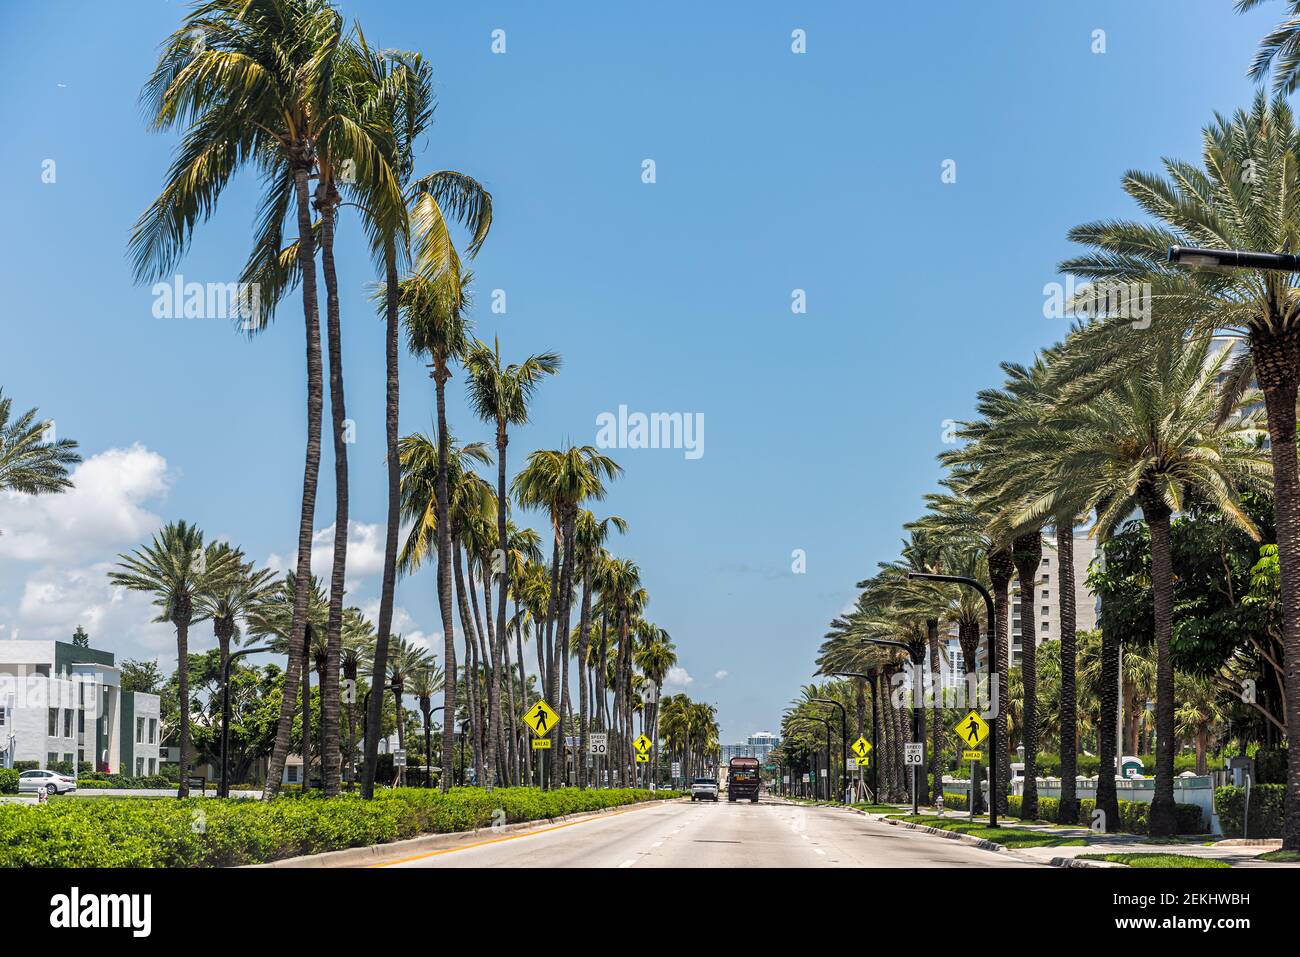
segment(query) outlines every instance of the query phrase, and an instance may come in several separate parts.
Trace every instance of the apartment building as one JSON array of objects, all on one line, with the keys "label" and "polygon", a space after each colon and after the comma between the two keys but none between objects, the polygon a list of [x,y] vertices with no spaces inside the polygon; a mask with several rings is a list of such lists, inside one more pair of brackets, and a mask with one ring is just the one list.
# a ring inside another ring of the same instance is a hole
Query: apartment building
[{"label": "apartment building", "polygon": [[109,773],[146,774],[159,772],[160,704],[158,696],[135,692],[123,694],[120,687],[120,672],[111,653],[60,641],[0,640],[0,766],[13,767],[16,762],[35,762],[41,769],[64,763],[79,768],[86,764]]}]

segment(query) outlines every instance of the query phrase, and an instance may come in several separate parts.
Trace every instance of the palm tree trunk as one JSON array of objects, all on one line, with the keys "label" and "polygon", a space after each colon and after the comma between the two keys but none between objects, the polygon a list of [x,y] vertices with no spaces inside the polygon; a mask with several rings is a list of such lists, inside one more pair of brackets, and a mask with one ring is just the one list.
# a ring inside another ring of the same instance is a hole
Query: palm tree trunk
[{"label": "palm tree trunk", "polygon": [[339,690],[339,667],[344,585],[347,555],[349,510],[348,487],[347,421],[341,351],[341,327],[337,280],[333,249],[336,204],[338,196],[332,192],[321,205],[321,236],[322,270],[327,296],[327,338],[335,478],[336,509],[329,606],[326,631],[326,666],[319,679],[322,704],[321,741],[322,784],[326,797],[336,796],[340,791]]},{"label": "palm tree trunk", "polygon": [[1146,496],[1142,503],[1151,538],[1151,571],[1154,602],[1154,628],[1157,656],[1155,788],[1148,819],[1150,836],[1173,836],[1178,831],[1173,790],[1175,738],[1174,731],[1174,679],[1171,647],[1173,619],[1173,576],[1170,525],[1171,510],[1155,496]]},{"label": "palm tree trunk", "polygon": [[[495,681],[492,668],[491,641],[486,631],[478,602],[477,592],[473,585],[473,561],[467,558],[468,572],[469,596],[475,624],[475,633],[477,641],[476,652],[483,668],[484,682],[483,692],[487,698],[483,712],[485,720],[481,735],[483,743],[483,775],[480,780],[480,785],[495,785],[496,756],[495,735],[498,722],[494,723],[492,717],[495,707]],[[479,562],[485,591],[488,587],[488,574]],[[489,605],[486,612],[491,616],[490,597],[485,595],[485,604]]]},{"label": "palm tree trunk", "polygon": [[1079,808],[1076,789],[1078,737],[1077,726],[1077,641],[1076,637],[1077,621],[1075,592],[1076,580],[1073,552],[1074,516],[1070,514],[1056,519],[1056,543],[1058,558],[1057,578],[1060,633],[1060,764],[1061,788],[1057,822],[1063,824],[1077,824]]},{"label": "palm tree trunk", "polygon": [[586,760],[588,745],[588,632],[590,627],[592,598],[591,575],[591,563],[589,559],[584,562],[583,581],[583,598],[580,611],[579,630],[579,745],[576,759],[577,771],[577,785],[581,788],[587,788]]},{"label": "palm tree trunk", "polygon": [[482,715],[479,705],[479,666],[475,623],[469,609],[463,563],[461,543],[458,539],[454,545],[454,555],[453,562],[457,601],[461,617],[466,659],[467,708],[470,718],[471,747],[477,785],[482,785],[484,772],[482,756]]},{"label": "palm tree trunk", "polygon": [[[507,455],[508,439],[505,422],[498,419],[496,448],[497,454],[497,530],[499,554],[493,560],[494,571],[498,560],[499,564],[496,624],[496,636],[503,645],[507,639],[506,613],[510,579],[509,543],[506,511],[510,500],[507,485]],[[513,695],[510,720],[504,723],[499,712],[494,718],[498,726],[508,730],[506,735],[513,744],[515,723]],[[508,647],[504,655],[508,659]]]},{"label": "palm tree trunk", "polygon": [[1021,806],[1021,820],[1035,820],[1038,815],[1037,771],[1036,764],[1038,741],[1036,703],[1037,687],[1036,650],[1038,635],[1037,617],[1034,613],[1036,606],[1036,588],[1042,553],[1040,529],[1035,529],[1030,533],[1017,537],[1013,547],[1013,556],[1018,575],[1021,606],[1021,629],[1022,647],[1021,670],[1023,692],[1021,737],[1024,750],[1024,781]]},{"label": "palm tree trunk", "polygon": [[561,691],[558,726],[556,730],[556,739],[559,753],[557,782],[562,779],[567,766],[566,731],[565,716],[569,707],[569,688],[568,684],[571,601],[573,578],[573,565],[575,557],[574,531],[576,516],[576,508],[567,508],[562,520],[563,550],[563,567],[560,579],[560,590],[556,625]]},{"label": "palm tree trunk", "polygon": [[1296,746],[1296,739],[1300,734],[1300,476],[1297,463],[1296,418],[1297,387],[1300,382],[1300,337],[1295,332],[1273,337],[1258,333],[1252,336],[1252,352],[1258,383],[1264,394],[1271,445],[1276,532],[1280,570],[1282,641],[1285,663],[1285,700],[1286,724],[1292,745],[1288,750],[1282,849],[1300,852],[1300,747]]},{"label": "palm tree trunk", "polygon": [[278,793],[289,747],[298,685],[302,678],[300,657],[306,629],[308,598],[311,587],[311,560],[314,511],[321,451],[321,422],[323,407],[322,365],[312,227],[308,183],[312,162],[309,158],[296,163],[294,170],[299,238],[298,251],[306,335],[307,389],[307,438],[298,540],[295,595],[279,721],[269,763],[263,800],[273,800]]},{"label": "palm tree trunk", "polygon": [[996,683],[998,707],[994,718],[997,740],[997,754],[990,759],[996,761],[996,772],[993,776],[992,790],[996,796],[998,814],[1005,814],[1007,809],[1007,795],[1010,789],[1009,730],[1007,721],[1009,660],[1009,588],[1014,566],[1009,549],[999,549],[988,554],[990,579],[994,593],[997,634],[989,637],[991,646],[995,653],[990,656],[990,696]]},{"label": "palm tree trunk", "polygon": [[190,724],[190,706],[188,652],[188,636],[189,618],[188,609],[181,609],[182,614],[177,617],[175,621],[178,658],[178,668],[179,754],[180,777],[178,787],[177,798],[185,798],[189,796]]},{"label": "palm tree trunk", "polygon": [[[371,686],[380,686],[386,673],[388,646],[392,622],[400,516],[400,465],[398,449],[399,425],[399,341],[398,274],[395,245],[391,237],[385,241],[386,389],[385,427],[388,504],[384,560]],[[373,797],[378,754],[378,733],[367,733],[364,748],[364,769],[361,795],[367,799]],[[454,655],[444,659],[444,669],[450,689],[450,701],[444,692],[444,714],[454,716],[455,676]],[[377,696],[370,704],[367,728],[377,729],[381,726],[382,696]],[[452,743],[444,733],[442,767],[451,768]],[[447,773],[440,780],[440,785],[446,790]]]},{"label": "palm tree trunk", "polygon": [[[438,438],[438,456],[436,533],[438,549],[437,582],[440,614],[444,635],[444,668],[448,678],[444,682],[444,715],[454,724],[456,712],[456,689],[455,671],[450,664],[455,661],[454,626],[452,584],[452,543],[449,512],[448,465],[449,434],[447,425],[445,387],[449,373],[444,360],[435,362],[435,384]],[[452,767],[452,745],[444,734],[444,767]],[[445,792],[450,785],[448,775],[444,775],[440,788]]]},{"label": "palm tree trunk", "polygon": [[[979,626],[977,622],[963,621],[958,624],[959,642],[962,650],[965,672],[966,688],[973,692],[978,688],[977,664],[979,640]],[[971,773],[970,809],[977,814],[985,811],[985,806],[981,784],[983,775],[981,762],[973,762]],[[972,707],[978,696],[971,696]]]},{"label": "palm tree trunk", "polygon": [[302,788],[304,792],[310,789],[311,739],[311,710],[310,653],[311,634],[310,629],[305,637],[302,661],[302,726],[301,733],[303,768]]},{"label": "palm tree trunk", "polygon": [[[399,750],[405,750],[405,722],[402,703],[403,697],[403,687],[394,683],[392,689],[395,705],[395,723]],[[397,769],[397,780],[400,786],[405,784],[406,768],[402,767]]]},{"label": "palm tree trunk", "polygon": [[1098,725],[1098,743],[1099,765],[1096,809],[1102,813],[1101,823],[1103,831],[1112,832],[1119,830],[1120,821],[1115,774],[1118,769],[1116,750],[1119,719],[1120,644],[1113,628],[1106,622],[1106,605],[1102,603],[1100,687],[1099,691],[1100,717]]}]

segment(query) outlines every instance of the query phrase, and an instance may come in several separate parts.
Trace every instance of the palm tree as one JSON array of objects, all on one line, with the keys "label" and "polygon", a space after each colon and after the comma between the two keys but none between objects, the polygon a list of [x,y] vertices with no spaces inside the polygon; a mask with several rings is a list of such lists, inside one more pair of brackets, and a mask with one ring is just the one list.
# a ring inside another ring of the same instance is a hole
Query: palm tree
[{"label": "palm tree", "polygon": [[563,751],[565,716],[568,710],[568,645],[575,556],[574,527],[581,502],[604,499],[605,492],[604,482],[621,474],[621,466],[591,446],[571,447],[561,450],[540,450],[529,454],[525,468],[515,477],[514,490],[517,499],[524,508],[547,507],[552,519],[557,553],[563,542],[563,561],[558,579],[559,590],[554,628],[559,639],[554,658],[555,665],[550,682],[550,694],[559,700],[558,716],[553,738],[561,744],[560,760],[552,763],[552,780],[558,784],[565,760]]},{"label": "palm tree", "polygon": [[[387,686],[393,693],[397,722],[396,726],[399,748],[405,749],[405,723],[403,697],[409,683],[414,683],[417,676],[435,667],[432,653],[407,641],[398,635],[393,640],[388,659]],[[405,783],[405,768],[401,768],[400,781]],[[431,686],[437,682],[431,678]]]},{"label": "palm tree", "polygon": [[1222,408],[1218,384],[1232,356],[1225,348],[1211,356],[1205,339],[1171,349],[1149,342],[1143,367],[1086,402],[1061,405],[1045,423],[1034,444],[1038,454],[1056,463],[1050,486],[1024,510],[1027,518],[1053,512],[1059,497],[1074,497],[1080,487],[1088,491],[1089,507],[1099,506],[1094,533],[1104,539],[1136,509],[1140,509],[1151,534],[1151,565],[1157,658],[1156,697],[1156,783],[1149,821],[1153,836],[1177,833],[1173,792],[1175,733],[1174,673],[1171,652],[1174,583],[1170,521],[1190,493],[1202,496],[1253,536],[1259,534],[1239,503],[1238,489],[1265,487],[1270,466],[1258,445],[1262,432],[1259,413],[1234,416]]},{"label": "palm tree", "polygon": [[[461,448],[449,437],[450,449],[446,451],[425,434],[417,433],[399,441],[399,462],[401,470],[401,516],[413,524],[397,558],[400,573],[409,574],[441,552],[444,530],[449,540],[458,534],[458,525],[477,509],[482,509],[486,501],[482,496],[482,481],[473,472],[473,463],[489,463],[490,457],[482,443],[471,443]],[[454,627],[446,627],[443,665],[449,680],[444,682],[444,714],[450,722],[455,715],[457,662],[454,641]],[[462,628],[467,648],[464,664],[469,711],[474,729],[480,728],[476,706],[476,683],[467,677],[475,672],[471,655],[472,629],[468,616],[462,608]],[[446,562],[438,557],[438,590],[441,603],[444,569],[449,580],[460,565],[449,556]],[[452,767],[454,758],[451,737],[444,734],[442,767]],[[450,785],[450,775],[445,775],[439,785],[445,791]],[[449,521],[440,521],[444,506],[448,509]],[[372,727],[377,721],[371,701]]]},{"label": "palm tree", "polygon": [[1208,774],[1207,754],[1211,738],[1227,724],[1229,713],[1221,693],[1211,676],[1181,673],[1175,676],[1175,691],[1177,702],[1175,714],[1176,730],[1179,737],[1184,739],[1191,738],[1195,745],[1197,774]]},{"label": "palm tree", "polygon": [[240,639],[239,622],[246,618],[274,586],[275,573],[269,569],[258,570],[252,562],[245,563],[243,551],[223,542],[207,545],[206,564],[230,562],[231,574],[221,580],[212,581],[195,596],[195,605],[202,611],[202,616],[211,619],[219,647],[221,675],[225,676],[232,645]]},{"label": "palm tree", "polygon": [[[465,251],[473,259],[486,239],[492,219],[491,196],[476,180],[455,171],[439,171],[419,180],[411,190],[407,186],[414,171],[414,148],[433,118],[432,69],[419,55],[400,51],[374,51],[358,31],[359,71],[373,91],[371,121],[386,131],[388,166],[404,194],[395,204],[390,191],[381,190],[360,200],[375,257],[381,264],[385,279],[381,292],[386,322],[386,461],[388,484],[388,511],[375,662],[379,673],[384,671],[391,626],[396,574],[400,508],[399,429],[399,270],[410,256],[410,225],[408,201],[421,193],[430,197],[442,228],[436,228],[427,235],[422,249],[426,265],[437,271],[456,259],[446,223],[452,219],[471,229],[472,238]],[[364,795],[372,796],[377,755],[377,739],[367,738]],[[381,708],[380,702],[372,702],[372,709]]]},{"label": "palm tree", "polygon": [[[302,723],[301,728],[301,748],[303,763],[303,788],[309,788],[312,744],[311,663],[326,648],[329,607],[328,598],[320,581],[314,575],[310,577],[306,589],[299,589],[295,572],[289,572],[277,588],[269,589],[250,610],[247,619],[249,633],[256,637],[269,638],[273,649],[278,653],[286,654],[294,661],[292,646],[298,595],[305,591],[308,598],[302,643],[298,650],[297,661],[302,673],[301,694]],[[291,707],[296,708],[295,696],[286,685],[282,694],[290,696]],[[330,759],[322,745],[321,752],[323,765]]]},{"label": "palm tree", "polygon": [[[469,273],[463,272],[453,247],[440,241],[447,227],[435,199],[426,193],[416,200],[412,221],[416,238],[416,272],[399,284],[398,303],[406,324],[409,351],[431,358],[430,372],[435,384],[437,419],[436,519],[438,600],[444,635],[444,659],[450,677],[455,656],[452,581],[452,544],[450,522],[446,520],[449,508],[448,460],[449,436],[446,414],[445,387],[451,375],[450,364],[462,358],[468,347],[470,325],[467,315]],[[456,681],[444,681],[444,714],[456,714]],[[443,766],[450,767],[453,755],[450,736],[443,736]],[[449,785],[445,776],[440,785],[444,792]],[[449,258],[439,263],[438,254]]]},{"label": "palm tree", "polygon": [[617,644],[613,668],[614,701],[613,722],[616,732],[613,758],[618,764],[621,779],[627,782],[631,763],[630,704],[630,680],[631,662],[630,627],[632,619],[641,613],[648,600],[645,589],[640,585],[640,569],[636,563],[626,559],[611,559],[597,572],[596,585],[613,616]]},{"label": "palm tree", "polygon": [[[530,400],[543,377],[558,372],[561,362],[559,354],[549,352],[531,356],[522,363],[502,366],[498,340],[490,350],[485,343],[476,339],[467,352],[464,363],[468,375],[467,384],[469,402],[478,416],[495,427],[498,474],[496,528],[499,556],[492,563],[492,573],[498,576],[496,622],[491,671],[496,682],[500,680],[499,651],[505,639],[507,598],[509,589],[509,562],[505,560],[510,546],[507,529],[508,495],[506,481],[507,468],[506,459],[509,426],[527,424]],[[499,728],[502,724],[499,711],[502,693],[498,686],[494,694],[492,725]],[[485,614],[491,616],[492,610],[485,607]]]},{"label": "palm tree", "polygon": [[[317,171],[318,146],[338,123],[330,97],[343,33],[342,19],[327,0],[210,0],[194,8],[166,42],[141,96],[154,129],[187,128],[161,193],[135,223],[130,245],[138,281],[170,274],[189,244],[195,225],[211,216],[226,186],[241,167],[256,165],[265,183],[256,243],[244,275],[270,282],[263,315],[254,316],[250,331],[263,327],[279,295],[295,281],[301,283],[306,335],[307,379],[307,438],[296,569],[299,582],[309,579],[316,488],[319,469],[323,389],[315,263],[316,238],[311,217],[310,177]],[[307,594],[297,595],[282,709],[269,767],[265,798],[272,799],[277,792],[289,743],[305,622]],[[286,249],[281,233],[291,206],[296,208],[298,241]],[[369,163],[364,150],[357,153],[357,164]]]},{"label": "palm tree", "polygon": [[238,574],[240,566],[235,552],[227,550],[204,550],[202,530],[182,521],[170,523],[154,536],[152,543],[130,553],[119,555],[118,570],[109,573],[109,581],[116,586],[153,594],[153,604],[161,610],[157,622],[170,622],[176,630],[179,690],[180,746],[180,775],[178,797],[187,797],[190,753],[190,713],[188,647],[188,631],[191,625],[207,617],[204,606],[196,599],[204,592],[221,588],[228,578]]},{"label": "palm tree", "polygon": [[350,789],[356,783],[356,745],[355,710],[356,692],[359,673],[365,661],[374,655],[376,642],[375,627],[357,608],[346,608],[344,614],[340,658],[340,673],[350,691],[344,698],[348,724],[348,733],[344,748],[345,759],[344,766],[348,773],[347,780]]},{"label": "palm tree", "polygon": [[[583,601],[579,618],[577,650],[580,663],[579,712],[579,756],[587,753],[588,718],[587,713],[588,692],[589,640],[597,566],[602,557],[604,543],[611,528],[623,534],[628,524],[618,515],[599,520],[588,510],[582,509],[574,524],[575,556],[581,567],[583,591]],[[580,762],[579,787],[586,787],[585,763]],[[656,686],[662,686],[661,677]],[[603,689],[597,688],[598,692],[603,694]]]},{"label": "palm tree", "polygon": [[[1271,33],[1261,40],[1260,46],[1248,72],[1251,79],[1258,82],[1266,78],[1271,69],[1273,73],[1273,87],[1276,92],[1290,95],[1300,84],[1300,1],[1288,0],[1289,14]],[[1264,0],[1236,0],[1235,9],[1241,14],[1263,4]]]},{"label": "palm tree", "polygon": [[72,487],[72,482],[68,475],[68,467],[80,462],[81,458],[75,451],[78,443],[69,439],[50,441],[50,421],[37,419],[37,408],[30,409],[11,423],[12,399],[5,397],[0,388],[0,491],[11,491],[31,495],[60,493]]},{"label": "palm tree", "polygon": [[442,671],[431,663],[413,672],[409,681],[409,690],[417,699],[423,722],[425,745],[424,751],[426,774],[425,786],[430,787],[432,783],[432,771],[431,748],[432,701],[433,695],[439,691],[444,678]]},{"label": "palm tree", "polygon": [[[1286,272],[1169,265],[1166,251],[1175,244],[1295,253],[1300,247],[1300,141],[1290,106],[1280,97],[1271,101],[1261,92],[1250,108],[1219,117],[1204,130],[1203,169],[1177,160],[1166,160],[1167,178],[1133,171],[1125,175],[1124,188],[1155,222],[1103,221],[1077,226],[1069,236],[1092,251],[1062,263],[1062,270],[1085,278],[1151,289],[1150,328],[1134,328],[1131,316],[1113,316],[1090,325],[1082,335],[1081,361],[1060,365],[1060,380],[1072,382],[1071,392],[1083,396],[1133,372],[1145,354],[1141,341],[1154,337],[1170,344],[1220,334],[1238,336],[1250,345],[1227,368],[1223,404],[1230,409],[1253,378],[1263,393],[1274,473],[1276,521],[1283,607],[1300,608],[1300,481],[1296,443],[1296,403],[1300,372],[1300,278]],[[1300,786],[1287,789],[1283,848],[1300,851]],[[1290,669],[1286,681],[1287,725],[1293,734],[1300,725],[1300,670]],[[1288,660],[1300,660],[1300,615],[1285,615],[1282,640]],[[1279,72],[1291,83],[1294,49],[1289,42],[1278,47],[1282,57]],[[1289,752],[1289,781],[1300,781],[1300,748]]]}]

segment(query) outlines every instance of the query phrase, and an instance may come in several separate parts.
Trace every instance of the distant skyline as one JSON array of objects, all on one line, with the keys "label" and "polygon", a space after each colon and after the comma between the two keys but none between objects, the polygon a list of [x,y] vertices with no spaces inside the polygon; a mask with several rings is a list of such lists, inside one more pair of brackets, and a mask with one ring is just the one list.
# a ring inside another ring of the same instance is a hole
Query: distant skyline
[{"label": "distant skyline", "polygon": [[[805,11],[783,4],[620,6],[510,2],[463,6],[340,1],[374,44],[420,50],[434,66],[440,104],[416,170],[461,169],[493,191],[496,222],[474,268],[476,333],[513,359],[548,349],[563,354],[564,370],[539,388],[532,422],[510,438],[511,474],[532,449],[601,442],[626,471],[595,510],[630,522],[610,549],[639,563],[651,599],[646,616],[671,634],[680,658],[666,691],[717,704],[723,744],[779,728],[782,709],[809,680],[821,636],[879,562],[896,557],[903,524],[919,515],[952,422],[971,415],[976,391],[1000,382],[999,361],[1025,361],[1067,329],[1044,311],[1072,225],[1136,212],[1119,187],[1125,170],[1158,170],[1162,156],[1198,161],[1202,126],[1248,103],[1255,90],[1244,71],[1283,5],[1236,16],[1229,1],[1188,5],[932,3],[922,18],[911,8],[828,1]],[[157,318],[150,286],[133,284],[125,248],[132,223],[158,192],[177,140],[147,131],[136,99],[164,38],[180,24],[184,3],[134,0],[114,6],[68,1],[10,6],[0,44],[11,79],[0,91],[8,227],[1,235],[7,340],[0,385],[19,411],[35,406],[83,451],[74,492],[32,501],[0,496],[0,638],[70,638],[78,623],[118,658],[175,659],[175,637],[142,595],[114,593],[105,577],[117,554],[145,543],[164,521],[184,518],[280,570],[293,564],[303,450],[302,326],[297,298],[283,305],[268,332],[249,342],[229,320]],[[375,273],[355,218],[343,216],[338,247],[349,413],[354,420],[348,601],[376,614],[385,517],[382,325],[370,300]],[[258,183],[236,181],[176,272],[197,283],[232,282],[247,255]],[[395,629],[441,651],[432,567],[399,582]],[[431,429],[433,389],[421,361],[402,360],[402,433]],[[332,539],[332,459],[324,444],[313,567],[326,571]],[[460,373],[449,388],[449,419],[460,440],[492,440],[465,404]],[[677,442],[634,441],[634,414],[681,414],[655,423]],[[193,650],[215,646],[209,624],[192,630]],[[546,532],[544,515],[516,512],[515,519]]]}]

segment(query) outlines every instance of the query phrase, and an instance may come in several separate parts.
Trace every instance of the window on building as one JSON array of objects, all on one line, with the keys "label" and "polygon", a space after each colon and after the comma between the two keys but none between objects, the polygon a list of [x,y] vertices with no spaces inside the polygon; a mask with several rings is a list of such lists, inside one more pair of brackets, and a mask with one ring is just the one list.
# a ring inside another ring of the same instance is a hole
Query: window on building
[{"label": "window on building", "polygon": [[137,757],[135,763],[136,768],[135,773],[138,778],[144,775],[144,757]]},{"label": "window on building", "polygon": [[1046,584],[1050,582],[1050,576],[1047,574],[1043,574],[1040,579],[1041,583]]},{"label": "window on building", "polygon": [[1049,630],[1049,622],[1044,620],[1041,624],[1041,631],[1045,632]]},{"label": "window on building", "polygon": [[0,727],[4,727],[7,722],[7,711],[4,707],[0,707]]},{"label": "window on building", "polygon": [[1043,589],[1041,597],[1046,599],[1050,597],[1050,589]]},{"label": "window on building", "polygon": [[297,783],[298,779],[298,767],[295,765],[289,765],[286,767],[287,779],[288,783]]},{"label": "window on building", "polygon": [[156,718],[149,718],[149,724],[148,743],[152,744],[156,742],[157,720]]},{"label": "window on building", "polygon": [[64,737],[68,738],[72,737],[73,731],[73,724],[74,712],[70,709],[65,709],[63,713],[64,719]]},{"label": "window on building", "polygon": [[58,755],[54,752],[49,752],[47,755],[46,767],[47,769],[58,763]]},{"label": "window on building", "polygon": [[1042,566],[1046,567],[1050,565],[1050,558],[1044,557],[1041,562]]},{"label": "window on building", "polygon": [[65,753],[63,756],[63,762],[71,767],[73,761],[73,757],[72,753]]},{"label": "window on building", "polygon": [[58,732],[58,708],[49,708],[48,727],[47,733],[50,737],[57,736]]},{"label": "window on building", "polygon": [[157,774],[157,759],[151,757],[148,761],[148,771],[150,775]]},{"label": "window on building", "polygon": [[1050,614],[1050,605],[1044,605],[1041,612],[1043,617],[1048,617]]},{"label": "window on building", "polygon": [[77,730],[79,734],[83,734],[85,730],[85,714],[84,710],[78,710],[77,715]]},{"label": "window on building", "polygon": [[78,755],[78,769],[80,769],[80,766],[85,763],[85,754],[84,749],[79,749],[77,753]]},{"label": "window on building", "polygon": [[136,720],[136,737],[135,739],[137,743],[144,743],[145,725],[145,719],[139,716]]}]

